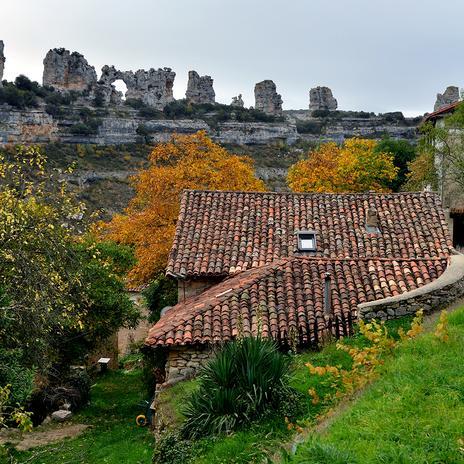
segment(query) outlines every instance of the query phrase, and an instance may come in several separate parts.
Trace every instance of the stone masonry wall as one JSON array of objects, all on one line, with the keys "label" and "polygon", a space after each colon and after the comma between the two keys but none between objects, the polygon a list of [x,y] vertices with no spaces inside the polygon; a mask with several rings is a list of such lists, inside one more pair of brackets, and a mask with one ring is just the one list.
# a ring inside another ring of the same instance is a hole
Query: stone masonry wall
[{"label": "stone masonry wall", "polygon": [[206,280],[178,280],[178,301],[180,302],[190,297],[198,295],[202,293],[207,289],[218,283],[213,280],[204,279]]},{"label": "stone masonry wall", "polygon": [[421,309],[427,314],[446,307],[458,299],[464,296],[464,255],[455,255],[451,257],[451,263],[442,275],[437,279],[429,284],[417,289],[398,296],[359,305],[358,310],[359,319],[367,320],[376,319],[386,320],[414,314]]},{"label": "stone masonry wall", "polygon": [[177,347],[172,347],[169,351],[166,366],[166,380],[162,387],[164,388],[173,385],[179,381],[191,378],[195,376],[202,365],[212,357],[212,352],[210,347],[196,346],[181,346]]}]

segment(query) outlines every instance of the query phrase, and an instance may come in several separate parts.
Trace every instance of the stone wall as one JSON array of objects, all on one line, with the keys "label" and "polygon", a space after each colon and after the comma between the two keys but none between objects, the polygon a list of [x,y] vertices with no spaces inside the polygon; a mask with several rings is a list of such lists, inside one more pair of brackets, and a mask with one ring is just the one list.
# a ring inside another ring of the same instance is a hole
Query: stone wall
[{"label": "stone wall", "polygon": [[177,346],[170,348],[167,358],[166,367],[166,378],[165,383],[161,386],[164,388],[171,386],[178,382],[195,376],[202,365],[214,355],[209,346],[197,345],[199,346]]},{"label": "stone wall", "polygon": [[182,280],[178,279],[178,301],[180,302],[190,297],[198,295],[202,293],[207,289],[218,283],[216,280],[207,279],[201,280]]},{"label": "stone wall", "polygon": [[358,305],[358,312],[359,318],[364,320],[377,319],[385,320],[397,318],[402,316],[415,314],[418,310],[423,309],[426,314],[444,308],[458,299],[464,296],[464,255],[461,254],[451,255],[450,265],[439,278],[424,286],[397,296]]}]

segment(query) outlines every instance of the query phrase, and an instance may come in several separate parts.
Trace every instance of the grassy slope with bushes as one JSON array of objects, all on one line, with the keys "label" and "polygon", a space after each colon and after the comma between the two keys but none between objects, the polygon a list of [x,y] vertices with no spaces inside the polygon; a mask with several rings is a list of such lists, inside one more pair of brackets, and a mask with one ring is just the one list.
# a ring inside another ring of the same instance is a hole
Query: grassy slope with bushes
[{"label": "grassy slope with bushes", "polygon": [[449,315],[449,342],[443,342],[436,338],[433,332],[402,344],[387,361],[383,368],[381,377],[356,401],[336,418],[323,433],[313,435],[306,444],[300,447],[291,462],[300,464],[351,463],[355,464],[386,463],[393,464],[464,463],[464,370],[462,361],[464,357],[464,306]]},{"label": "grassy slope with bushes", "polygon": [[[288,430],[285,418],[281,412],[269,414],[260,420],[229,435],[202,439],[190,442],[192,446],[189,460],[183,455],[177,459],[161,461],[167,463],[181,463],[220,464],[224,463],[237,464],[242,464],[254,462],[262,462],[263,458],[274,455],[284,443],[290,440],[294,432]],[[301,393],[300,401],[296,408],[298,412],[295,418],[309,424],[315,422],[316,416],[324,412],[326,407],[322,403],[313,404],[307,390],[312,387],[323,393],[326,388],[323,380],[317,376],[311,376],[305,364],[309,362],[319,365],[331,364],[349,368],[351,364],[351,359],[347,353],[336,349],[335,342],[327,346],[319,352],[310,351],[293,356],[290,385]],[[173,418],[172,422],[176,427],[180,426],[183,420],[183,409],[189,396],[196,385],[196,381],[186,381],[178,384],[161,394],[162,412]],[[404,319],[388,323],[389,332],[395,337],[399,327],[409,328],[411,320],[405,317]],[[366,340],[361,335],[355,335],[344,342],[358,347],[366,345]]]}]

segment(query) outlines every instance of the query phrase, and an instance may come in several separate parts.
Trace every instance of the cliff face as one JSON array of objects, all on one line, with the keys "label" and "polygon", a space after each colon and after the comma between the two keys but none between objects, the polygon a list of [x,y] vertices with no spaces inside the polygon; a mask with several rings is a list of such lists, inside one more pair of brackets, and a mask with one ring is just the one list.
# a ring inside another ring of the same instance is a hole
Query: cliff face
[{"label": "cliff face", "polygon": [[277,141],[284,141],[290,144],[294,143],[298,138],[295,125],[287,122],[275,123],[245,122],[224,122],[213,126],[202,120],[184,119],[150,119],[138,117],[136,110],[106,110],[102,113],[96,112],[92,113],[93,129],[88,129],[89,110],[84,108],[74,108],[67,110],[66,114],[54,117],[47,113],[44,109],[18,110],[5,105],[0,105],[0,144],[17,143],[48,143],[52,142],[109,145],[167,141],[173,133],[188,134],[203,130],[207,131],[213,139],[223,143],[242,144],[265,144]]},{"label": "cliff face", "polygon": [[376,115],[372,113],[343,111],[323,111],[318,116],[314,116],[314,112],[306,110],[290,110],[284,111],[287,121],[294,123],[297,127],[299,139],[310,142],[333,141],[340,143],[348,138],[357,137],[380,139],[386,135],[396,139],[416,140],[418,136],[418,127],[422,120],[422,117],[410,118],[405,118],[401,112],[388,113]]},{"label": "cliff face", "polygon": [[213,123],[209,119],[153,119],[140,117],[135,110],[118,107],[101,111],[78,106],[68,108],[62,114],[55,116],[49,114],[42,108],[19,110],[6,105],[0,105],[0,145],[11,143],[48,143],[52,142],[107,145],[160,142],[168,140],[173,133],[188,134],[204,129],[215,140],[225,144],[250,145],[264,145],[279,141],[290,145],[300,140],[314,142],[331,140],[340,142],[347,138],[355,136],[381,139],[386,133],[394,138],[416,139],[418,120],[405,118],[401,116],[382,116],[358,117],[343,115],[336,117],[313,117],[308,110],[286,111],[284,120],[280,122],[242,122],[233,120]]}]

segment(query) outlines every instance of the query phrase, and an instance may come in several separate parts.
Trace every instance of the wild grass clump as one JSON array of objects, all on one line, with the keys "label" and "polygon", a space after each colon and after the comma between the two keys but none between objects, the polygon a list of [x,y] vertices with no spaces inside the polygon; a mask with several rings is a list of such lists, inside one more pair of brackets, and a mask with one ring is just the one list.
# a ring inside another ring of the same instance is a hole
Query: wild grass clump
[{"label": "wild grass clump", "polygon": [[185,412],[186,419],[182,428],[183,435],[189,438],[195,438],[229,432],[244,424],[249,423],[261,417],[266,413],[278,410],[287,398],[294,396],[293,391],[289,384],[289,373],[290,359],[278,351],[275,343],[261,338],[248,337],[228,343],[202,370],[199,379],[199,388],[193,392],[188,401]]}]

